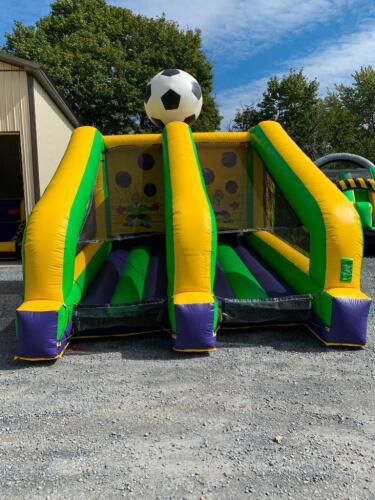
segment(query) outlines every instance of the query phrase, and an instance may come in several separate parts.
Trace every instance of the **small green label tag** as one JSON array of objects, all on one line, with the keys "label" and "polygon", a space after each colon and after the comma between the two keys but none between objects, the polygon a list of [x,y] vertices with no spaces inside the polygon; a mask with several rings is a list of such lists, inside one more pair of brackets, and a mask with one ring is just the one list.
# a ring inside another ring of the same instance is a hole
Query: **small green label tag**
[{"label": "small green label tag", "polygon": [[342,258],[341,261],[341,266],[340,281],[343,282],[349,282],[352,280],[353,260],[352,258]]}]

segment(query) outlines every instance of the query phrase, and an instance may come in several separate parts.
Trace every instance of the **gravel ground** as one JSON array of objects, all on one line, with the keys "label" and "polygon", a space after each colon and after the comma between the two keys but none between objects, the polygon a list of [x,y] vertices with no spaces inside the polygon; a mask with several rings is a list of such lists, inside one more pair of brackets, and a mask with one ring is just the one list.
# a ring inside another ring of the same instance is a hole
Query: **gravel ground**
[{"label": "gravel ground", "polygon": [[[169,350],[169,339],[164,335],[102,341],[75,341],[64,358],[54,364],[22,364],[11,361],[15,347],[14,310],[21,300],[20,268],[0,269],[0,498],[62,498],[66,499],[113,498],[207,499],[274,498],[375,499],[375,399],[374,395],[375,317],[373,308],[369,325],[369,347],[363,350],[326,349],[304,330],[272,329],[220,334],[218,351],[210,355],[178,355]],[[365,258],[363,272],[363,288],[370,295],[375,296],[375,258]],[[276,435],[283,436],[280,443],[273,441]]]}]

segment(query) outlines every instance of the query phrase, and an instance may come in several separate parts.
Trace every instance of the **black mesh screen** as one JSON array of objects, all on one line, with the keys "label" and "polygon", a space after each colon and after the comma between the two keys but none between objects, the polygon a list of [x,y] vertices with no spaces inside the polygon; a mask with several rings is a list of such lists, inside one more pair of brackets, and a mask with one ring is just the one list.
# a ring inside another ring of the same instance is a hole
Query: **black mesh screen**
[{"label": "black mesh screen", "polygon": [[264,170],[266,189],[266,206],[268,207],[269,219],[267,222],[270,227],[271,232],[278,236],[297,249],[308,255],[310,250],[310,241],[309,232],[304,228],[303,224],[283,194],[280,188],[275,183],[269,173]]},{"label": "black mesh screen", "polygon": [[162,298],[161,300],[149,301],[133,304],[121,304],[119,305],[109,304],[101,306],[97,305],[77,305],[74,312],[75,320],[75,327],[77,332],[82,335],[87,334],[102,333],[111,334],[112,332],[123,333],[133,333],[157,329],[161,327],[165,313],[165,302]]},{"label": "black mesh screen", "polygon": [[287,297],[272,298],[257,300],[247,300],[223,299],[221,304],[223,324],[255,324],[275,322],[275,323],[296,322],[306,322],[311,315],[312,309],[312,295],[292,295]]},{"label": "black mesh screen", "polygon": [[88,242],[97,240],[97,235],[96,212],[94,194],[93,192],[90,198],[87,208],[85,218],[83,222],[79,236],[79,242],[77,246],[77,253],[79,253],[85,245]]}]

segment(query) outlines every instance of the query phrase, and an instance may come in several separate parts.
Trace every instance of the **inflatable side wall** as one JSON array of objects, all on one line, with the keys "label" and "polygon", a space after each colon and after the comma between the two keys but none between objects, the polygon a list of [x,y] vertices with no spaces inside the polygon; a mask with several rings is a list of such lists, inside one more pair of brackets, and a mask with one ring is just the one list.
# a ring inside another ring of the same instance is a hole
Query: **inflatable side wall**
[{"label": "inflatable side wall", "polygon": [[[103,141],[101,133],[91,127],[81,127],[74,131],[66,152],[58,169],[45,192],[35,207],[28,222],[24,237],[23,254],[24,294],[24,302],[18,309],[16,315],[17,341],[17,356],[34,359],[49,359],[57,357],[63,353],[72,332],[72,316],[74,304],[78,303],[110,250],[111,244],[107,242],[86,245],[76,256],[79,234],[98,175],[98,171],[102,166]],[[97,197],[103,196],[103,185],[95,189]]]},{"label": "inflatable side wall", "polygon": [[308,257],[270,232],[260,231],[251,234],[247,237],[248,241],[277,272],[283,278],[296,290],[301,293],[311,293],[314,299],[313,303],[316,319],[311,326],[326,344],[361,345],[366,343],[367,319],[371,301],[360,289],[360,276],[363,246],[363,237],[358,213],[339,190],[332,188],[332,183],[297,146],[280,125],[274,122],[263,122],[251,130],[250,141],[252,148],[252,171],[251,176],[255,174],[257,161],[263,163],[310,234],[310,256]]}]

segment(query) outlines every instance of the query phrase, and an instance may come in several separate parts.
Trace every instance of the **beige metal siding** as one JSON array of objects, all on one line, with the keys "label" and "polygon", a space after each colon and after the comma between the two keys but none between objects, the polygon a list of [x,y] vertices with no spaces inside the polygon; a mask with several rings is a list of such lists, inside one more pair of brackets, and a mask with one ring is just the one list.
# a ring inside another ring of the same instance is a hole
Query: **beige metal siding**
[{"label": "beige metal siding", "polygon": [[40,191],[41,196],[44,191],[60,162],[71,136],[72,131],[74,128],[38,82],[34,80],[35,117],[36,119],[36,131],[39,171]]},{"label": "beige metal siding", "polygon": [[15,132],[20,132],[21,151],[23,168],[23,176],[26,210],[29,214],[34,204],[32,157],[30,129],[30,125],[29,106],[27,84],[27,76],[25,72],[17,67],[6,63],[0,62],[0,133]]}]

